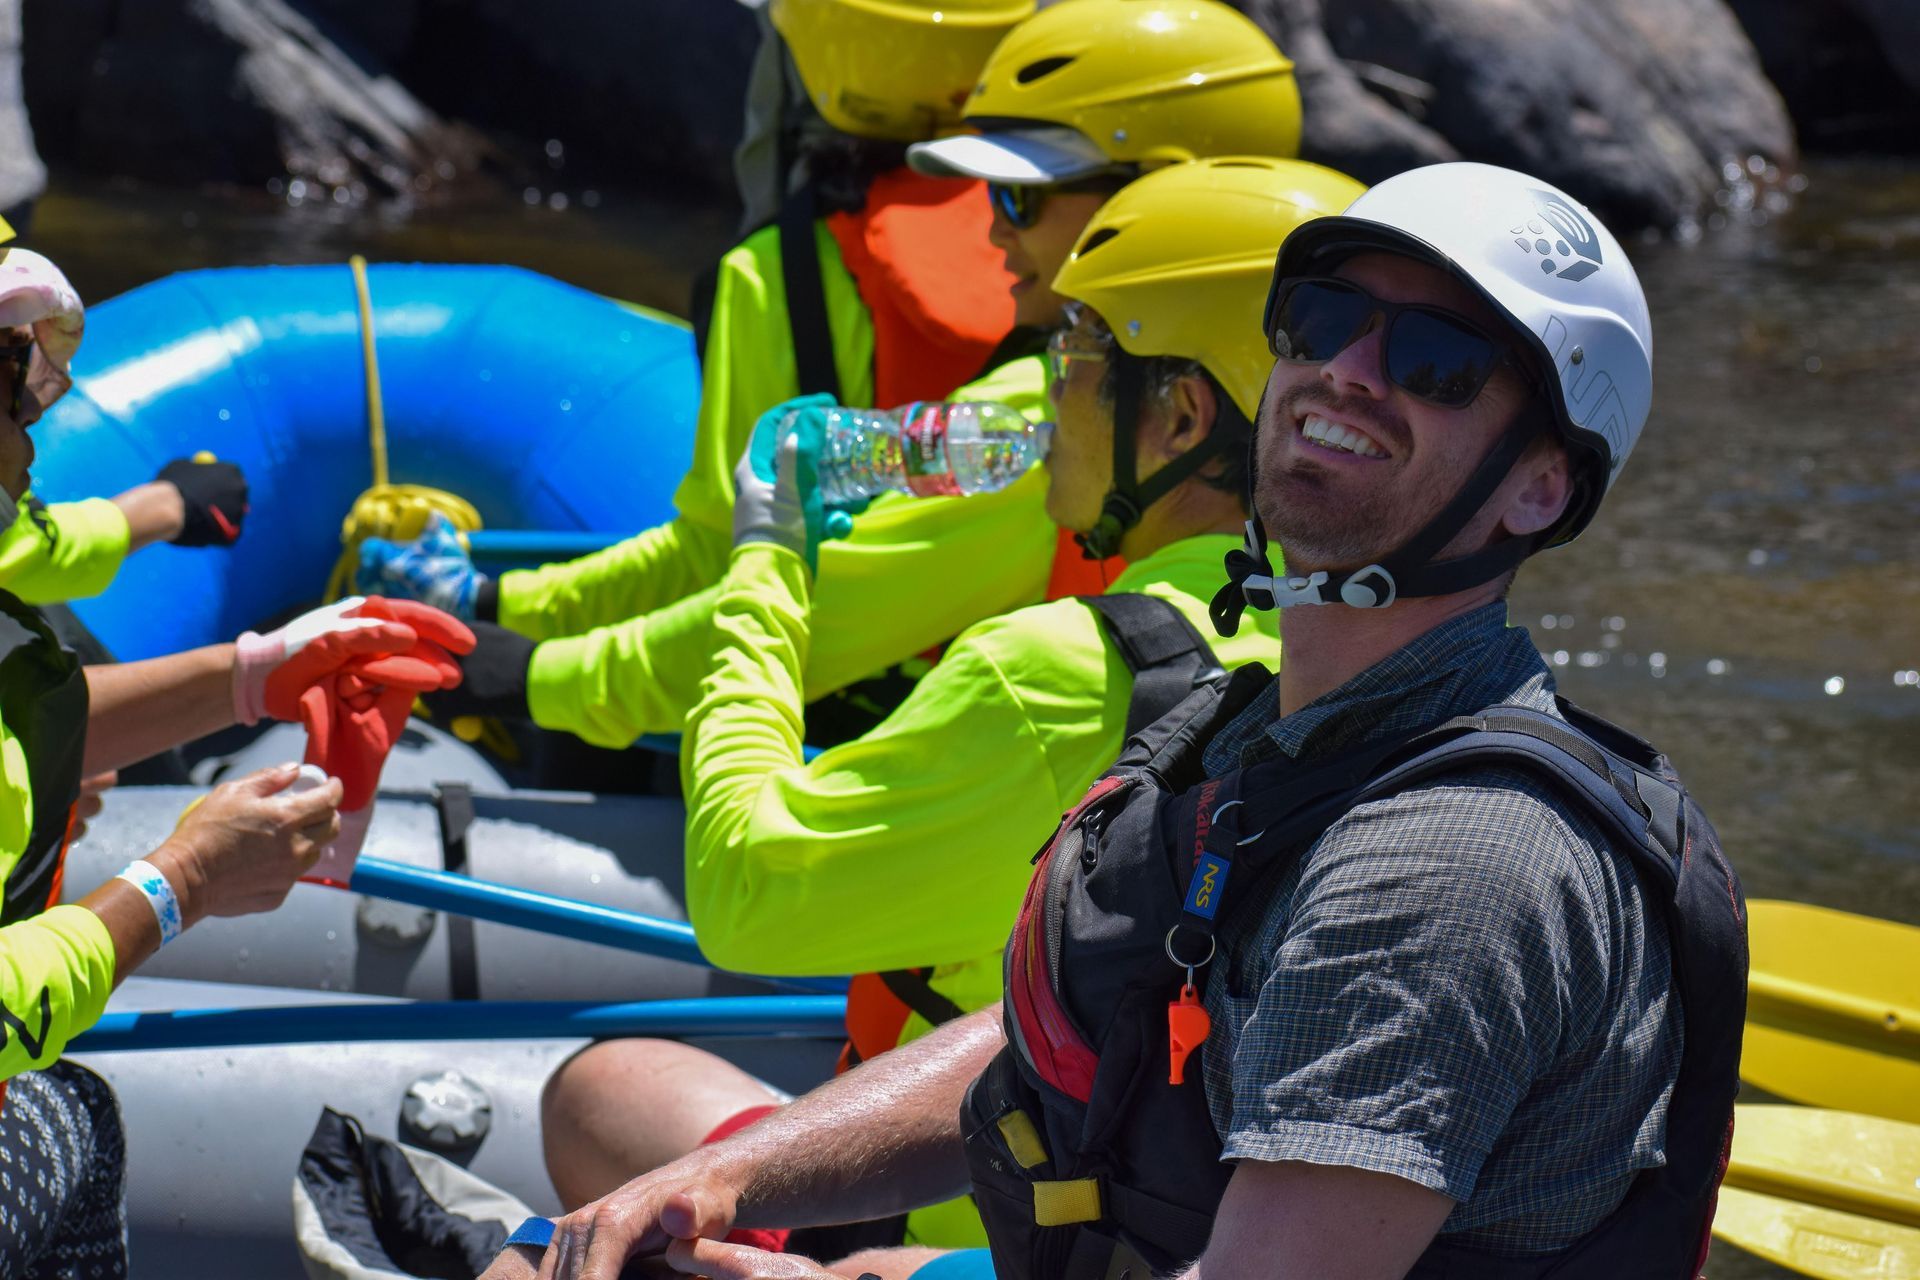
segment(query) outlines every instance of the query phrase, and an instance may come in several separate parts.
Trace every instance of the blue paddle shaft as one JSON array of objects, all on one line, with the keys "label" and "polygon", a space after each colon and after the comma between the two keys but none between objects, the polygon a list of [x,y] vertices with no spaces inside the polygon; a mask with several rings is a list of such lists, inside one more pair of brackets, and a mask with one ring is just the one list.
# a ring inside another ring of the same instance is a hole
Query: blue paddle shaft
[{"label": "blue paddle shaft", "polygon": [[622,535],[603,532],[563,530],[477,530],[466,535],[469,549],[475,561],[505,561],[541,563],[574,559],[606,548],[622,540]]},{"label": "blue paddle shaft", "polygon": [[845,1000],[827,996],[753,996],[615,1003],[567,1002],[394,1002],[110,1013],[67,1046],[70,1054],[308,1043],[486,1039],[559,1039],[622,1036],[797,1036],[836,1038],[844,1035]]},{"label": "blue paddle shaft", "polygon": [[[619,910],[600,905],[376,858],[361,857],[355,865],[349,889],[371,896],[704,967],[713,967],[700,951],[691,925]],[[835,994],[846,989],[840,979],[772,978],[766,980],[791,989]]]}]

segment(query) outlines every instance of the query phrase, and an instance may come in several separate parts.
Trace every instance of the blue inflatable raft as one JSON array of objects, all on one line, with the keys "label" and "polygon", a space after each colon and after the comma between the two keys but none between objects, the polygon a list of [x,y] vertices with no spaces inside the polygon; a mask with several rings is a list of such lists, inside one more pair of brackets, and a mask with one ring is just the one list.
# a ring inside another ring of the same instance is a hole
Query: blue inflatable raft
[{"label": "blue inflatable raft", "polygon": [[[74,606],[81,620],[117,657],[129,661],[223,640],[320,594],[340,548],[341,519],[373,480],[360,317],[351,269],[344,265],[221,269],[175,274],[92,308],[73,389],[36,428],[35,493],[46,501],[115,493],[152,478],[167,460],[206,450],[245,469],[253,503],[244,538],[229,552],[157,547],[130,559],[107,594]],[[589,547],[668,519],[674,487],[688,466],[699,396],[696,354],[686,327],[521,269],[495,266],[387,265],[368,269],[392,481],[449,490],[475,504],[488,530],[540,531],[533,545]]]}]

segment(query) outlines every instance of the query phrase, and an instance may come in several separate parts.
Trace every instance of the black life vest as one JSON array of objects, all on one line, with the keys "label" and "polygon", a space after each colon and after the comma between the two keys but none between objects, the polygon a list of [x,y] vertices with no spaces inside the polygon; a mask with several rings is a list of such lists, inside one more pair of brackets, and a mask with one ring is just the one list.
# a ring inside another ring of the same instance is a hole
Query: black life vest
[{"label": "black life vest", "polygon": [[1199,757],[1213,735],[1269,686],[1265,673],[1245,667],[1229,681],[1201,691],[1141,736],[1067,817],[1042,854],[1007,952],[1006,1047],[970,1090],[962,1115],[975,1197],[988,1230],[997,1280],[1141,1280],[1178,1270],[1203,1252],[1229,1175],[1193,1059],[1184,1085],[1170,1085],[1169,1009],[1187,975],[1168,955],[1197,963],[1212,952],[1214,929],[1230,915],[1262,908],[1282,871],[1351,807],[1463,769],[1499,765],[1531,770],[1594,818],[1635,865],[1641,890],[1661,911],[1671,942],[1673,979],[1685,1027],[1683,1058],[1667,1115],[1666,1166],[1640,1172],[1618,1210],[1564,1251],[1516,1259],[1468,1249],[1439,1236],[1409,1274],[1419,1280],[1497,1280],[1697,1277],[1730,1142],[1748,969],[1743,894],[1712,829],[1661,754],[1628,733],[1562,702],[1564,719],[1503,706],[1350,752],[1304,772],[1296,761],[1270,762],[1206,781]]},{"label": "black life vest", "polygon": [[38,915],[58,901],[65,856],[81,781],[89,708],[88,688],[82,666],[35,610],[0,590],[0,722],[18,742],[27,766],[33,820],[27,841],[6,876],[0,910],[0,925],[10,925]]}]

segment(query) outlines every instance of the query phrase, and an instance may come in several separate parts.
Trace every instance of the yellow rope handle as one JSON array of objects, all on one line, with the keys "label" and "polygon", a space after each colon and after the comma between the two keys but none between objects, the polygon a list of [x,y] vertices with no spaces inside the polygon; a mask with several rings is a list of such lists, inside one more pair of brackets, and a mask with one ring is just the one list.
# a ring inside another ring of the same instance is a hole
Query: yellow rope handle
[{"label": "yellow rope handle", "polygon": [[360,542],[371,536],[396,541],[411,541],[422,533],[431,514],[444,514],[462,536],[483,527],[477,508],[456,494],[428,486],[391,483],[373,311],[366,259],[356,253],[349,261],[356,293],[364,373],[373,485],[356,499],[342,523],[341,538],[343,550],[328,580],[325,599],[334,600],[348,593],[357,567]]}]

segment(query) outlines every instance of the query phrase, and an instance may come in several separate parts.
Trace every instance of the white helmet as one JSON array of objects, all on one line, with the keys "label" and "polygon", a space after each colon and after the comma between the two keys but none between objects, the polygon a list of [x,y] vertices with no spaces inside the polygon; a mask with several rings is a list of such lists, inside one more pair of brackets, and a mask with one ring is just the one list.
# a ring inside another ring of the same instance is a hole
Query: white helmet
[{"label": "white helmet", "polygon": [[1417,258],[1442,269],[1482,296],[1525,342],[1543,370],[1553,370],[1551,408],[1577,467],[1590,478],[1546,544],[1567,542],[1585,527],[1643,431],[1651,403],[1651,324],[1644,291],[1618,240],[1583,206],[1560,189],[1513,170],[1467,161],[1425,166],[1388,179],[1361,195],[1343,214],[1303,224],[1282,246],[1275,278],[1314,274],[1331,262],[1373,248]]},{"label": "white helmet", "polygon": [[1248,529],[1248,546],[1227,559],[1231,582],[1215,601],[1215,625],[1229,635],[1241,608],[1334,603],[1380,608],[1403,596],[1445,594],[1493,579],[1534,550],[1570,541],[1588,524],[1644,429],[1651,403],[1651,324],[1644,292],[1618,241],[1578,201],[1551,185],[1510,169],[1459,161],[1424,167],[1389,178],[1357,198],[1343,214],[1304,223],[1283,242],[1276,265],[1275,288],[1289,278],[1322,273],[1358,252],[1385,251],[1432,264],[1474,291],[1499,314],[1547,377],[1547,410],[1570,455],[1576,485],[1562,520],[1535,538],[1510,542],[1458,560],[1438,563],[1431,558],[1472,518],[1515,462],[1531,424],[1518,421],[1461,491],[1431,523],[1381,562],[1347,571],[1277,579],[1265,557],[1266,537],[1256,514]]}]

